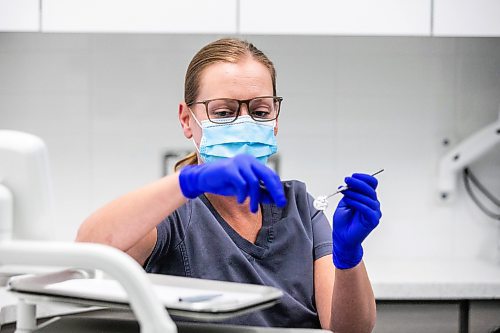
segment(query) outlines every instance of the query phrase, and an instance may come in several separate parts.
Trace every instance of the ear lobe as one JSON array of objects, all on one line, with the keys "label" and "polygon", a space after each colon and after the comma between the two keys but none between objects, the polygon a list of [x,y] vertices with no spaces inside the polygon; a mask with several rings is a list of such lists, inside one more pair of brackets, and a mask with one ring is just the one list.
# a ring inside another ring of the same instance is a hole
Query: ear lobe
[{"label": "ear lobe", "polygon": [[276,136],[278,132],[278,119],[275,120],[274,135]]}]

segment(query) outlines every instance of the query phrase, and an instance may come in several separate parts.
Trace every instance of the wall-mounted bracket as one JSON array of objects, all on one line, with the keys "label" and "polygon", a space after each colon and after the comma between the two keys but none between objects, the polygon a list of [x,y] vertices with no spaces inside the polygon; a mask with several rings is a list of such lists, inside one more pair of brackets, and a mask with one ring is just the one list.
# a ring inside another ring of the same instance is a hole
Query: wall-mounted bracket
[{"label": "wall-mounted bracket", "polygon": [[438,188],[440,197],[445,201],[451,201],[456,192],[458,179],[458,173],[473,162],[478,159],[489,151],[500,142],[500,112],[499,118],[493,123],[479,130],[461,142],[444,156],[441,159],[439,163]]}]

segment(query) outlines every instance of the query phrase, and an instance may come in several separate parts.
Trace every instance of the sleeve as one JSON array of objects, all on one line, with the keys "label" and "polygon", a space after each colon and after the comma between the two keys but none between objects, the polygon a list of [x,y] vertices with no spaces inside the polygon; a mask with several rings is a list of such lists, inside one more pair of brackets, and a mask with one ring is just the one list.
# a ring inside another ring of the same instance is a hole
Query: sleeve
[{"label": "sleeve", "polygon": [[170,238],[171,232],[170,227],[172,224],[172,216],[169,216],[159,224],[158,224],[156,228],[157,232],[157,238],[156,243],[149,257],[145,262],[143,267],[147,273],[151,273],[155,271],[154,267],[156,266],[156,263],[160,257],[167,254],[170,242]]},{"label": "sleeve", "polygon": [[314,261],[326,255],[332,254],[332,248],[333,244],[332,237],[332,229],[330,224],[326,216],[323,211],[318,210],[313,207],[313,200],[312,196],[308,194],[308,201],[311,214],[311,220],[313,232],[313,249]]},{"label": "sleeve", "polygon": [[169,255],[174,248],[184,239],[185,233],[184,224],[190,222],[193,210],[192,200],[188,200],[186,204],[180,207],[156,226],[157,234],[157,238],[156,243],[150,255],[143,265],[143,267],[147,273],[157,273],[163,270],[162,267],[165,263],[165,261],[161,259]]}]

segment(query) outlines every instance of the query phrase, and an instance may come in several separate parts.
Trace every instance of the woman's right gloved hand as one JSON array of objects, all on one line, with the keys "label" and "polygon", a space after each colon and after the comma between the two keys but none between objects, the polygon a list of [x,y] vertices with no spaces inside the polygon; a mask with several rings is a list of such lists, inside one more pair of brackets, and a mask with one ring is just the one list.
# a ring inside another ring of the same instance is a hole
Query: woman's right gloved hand
[{"label": "woman's right gloved hand", "polygon": [[[236,196],[239,203],[243,203],[247,197],[250,197],[250,210],[255,213],[258,209],[259,203],[269,203],[274,202],[277,206],[282,207],[286,205],[286,200],[281,182],[279,176],[272,170],[260,162],[254,156],[243,154],[234,157],[214,162],[198,165],[190,165],[183,168],[180,173],[179,178],[181,190],[184,196],[191,199],[195,198],[205,192],[227,196]],[[265,185],[265,189],[260,185]]]}]

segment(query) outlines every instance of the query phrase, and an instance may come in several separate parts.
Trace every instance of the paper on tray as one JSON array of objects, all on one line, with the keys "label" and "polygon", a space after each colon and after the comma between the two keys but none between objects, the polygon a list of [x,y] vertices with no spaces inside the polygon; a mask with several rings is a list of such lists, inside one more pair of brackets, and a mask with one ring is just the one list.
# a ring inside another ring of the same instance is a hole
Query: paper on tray
[{"label": "paper on tray", "polygon": [[[107,300],[119,302],[128,302],[128,298],[124,289],[117,281],[106,279],[72,279],[61,282],[47,285],[43,289],[58,292],[58,294],[100,300]],[[262,296],[257,294],[231,292],[227,292],[219,290],[212,290],[188,288],[159,285],[153,285],[154,291],[164,305],[179,305],[179,299],[188,297],[221,294],[221,295],[208,301],[202,302],[205,304],[221,305],[229,302],[233,304],[251,303],[256,301]]]}]

